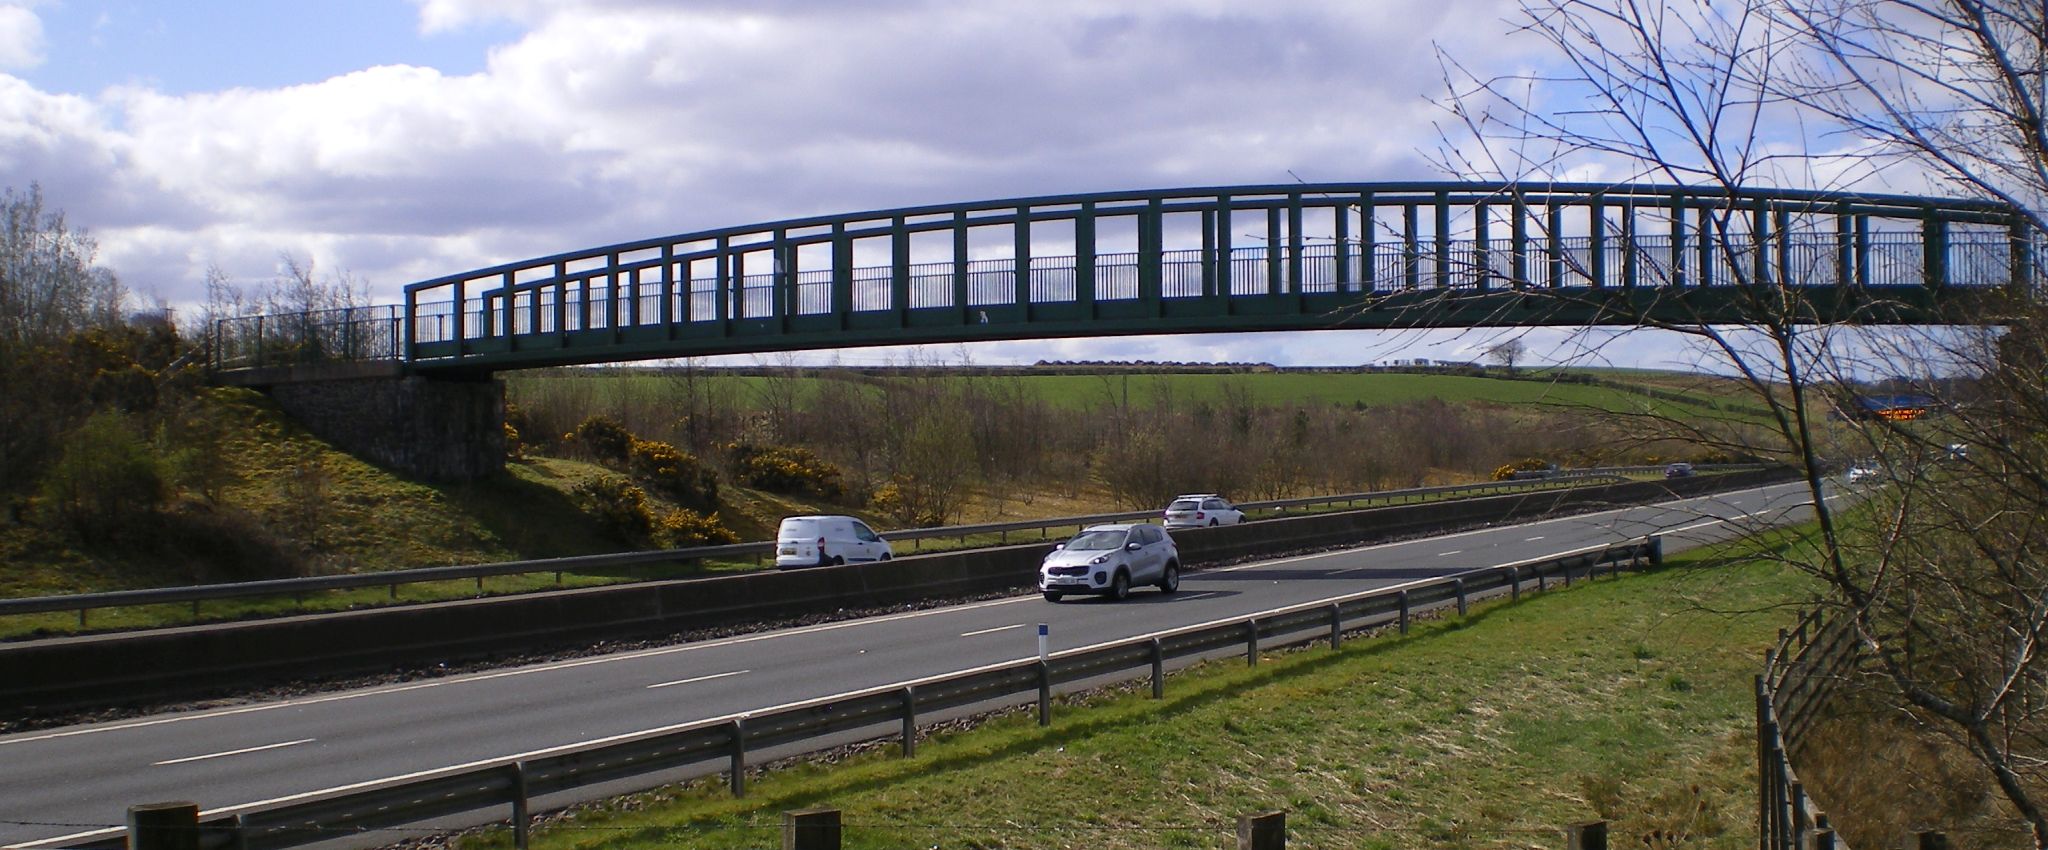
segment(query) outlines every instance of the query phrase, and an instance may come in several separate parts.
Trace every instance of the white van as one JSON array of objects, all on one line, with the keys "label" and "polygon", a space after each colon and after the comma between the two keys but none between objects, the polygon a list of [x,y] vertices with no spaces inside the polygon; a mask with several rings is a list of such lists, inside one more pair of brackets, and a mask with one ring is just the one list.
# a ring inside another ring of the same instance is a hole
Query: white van
[{"label": "white van", "polygon": [[782,520],[777,535],[776,565],[778,569],[833,565],[864,561],[886,561],[892,559],[892,550],[889,544],[859,519],[849,516],[825,515],[789,517]]}]

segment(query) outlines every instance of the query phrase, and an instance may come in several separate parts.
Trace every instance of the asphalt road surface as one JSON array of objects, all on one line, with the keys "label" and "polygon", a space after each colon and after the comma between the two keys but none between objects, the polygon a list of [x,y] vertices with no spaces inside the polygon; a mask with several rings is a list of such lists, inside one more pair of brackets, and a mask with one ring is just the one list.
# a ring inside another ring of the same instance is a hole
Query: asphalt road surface
[{"label": "asphalt road surface", "polygon": [[1037,623],[1049,623],[1052,651],[1103,643],[1588,547],[1661,532],[1667,552],[1807,515],[1804,486],[1794,484],[1362,548],[1187,573],[1177,595],[1137,589],[1126,603],[1083,597],[1054,605],[1032,595],[452,677],[201,711],[178,712],[0,737],[0,844],[7,848],[43,847],[117,829],[131,804],[173,800],[196,801],[207,815],[251,809],[337,789],[448,768],[517,759],[538,752],[1037,656]]}]

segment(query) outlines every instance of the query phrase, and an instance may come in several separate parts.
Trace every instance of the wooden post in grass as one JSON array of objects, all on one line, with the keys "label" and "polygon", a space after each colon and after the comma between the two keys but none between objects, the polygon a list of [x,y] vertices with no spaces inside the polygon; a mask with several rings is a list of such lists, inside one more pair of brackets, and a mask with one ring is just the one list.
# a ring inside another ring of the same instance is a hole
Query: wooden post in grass
[{"label": "wooden post in grass", "polygon": [[199,844],[198,805],[183,801],[133,805],[127,811],[128,847],[132,850],[198,850]]},{"label": "wooden post in grass", "polygon": [[1603,821],[1591,821],[1569,825],[1567,829],[1567,850],[1608,850],[1607,822]]},{"label": "wooden post in grass", "polygon": [[1286,839],[1284,812],[1275,811],[1260,814],[1240,816],[1237,823],[1237,850],[1284,850]]},{"label": "wooden post in grass", "polygon": [[782,850],[838,850],[841,846],[841,812],[837,809],[817,808],[813,809],[785,811],[783,815]]}]

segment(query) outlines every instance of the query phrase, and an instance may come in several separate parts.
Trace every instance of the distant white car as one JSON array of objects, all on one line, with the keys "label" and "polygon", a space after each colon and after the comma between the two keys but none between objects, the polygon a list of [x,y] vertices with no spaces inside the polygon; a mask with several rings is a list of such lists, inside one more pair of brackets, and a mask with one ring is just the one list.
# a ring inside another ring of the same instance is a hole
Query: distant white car
[{"label": "distant white car", "polygon": [[1846,474],[1846,479],[1848,483],[1854,484],[1877,478],[1881,473],[1880,468],[1873,464],[1858,464],[1851,467]]},{"label": "distant white car", "polygon": [[1091,526],[1059,545],[1046,555],[1040,569],[1039,588],[1047,601],[1057,602],[1069,594],[1105,595],[1120,600],[1128,597],[1131,586],[1143,584],[1156,586],[1165,594],[1178,590],[1180,566],[1176,546],[1164,528],[1146,523]]},{"label": "distant white car", "polygon": [[814,566],[833,566],[850,562],[891,560],[893,553],[890,544],[858,518],[840,515],[787,517],[782,521],[777,533],[776,565],[779,570]]},{"label": "distant white car", "polygon": [[1218,494],[1185,494],[1176,497],[1165,509],[1163,517],[1166,528],[1171,529],[1202,527],[1237,524],[1244,520],[1244,513]]}]

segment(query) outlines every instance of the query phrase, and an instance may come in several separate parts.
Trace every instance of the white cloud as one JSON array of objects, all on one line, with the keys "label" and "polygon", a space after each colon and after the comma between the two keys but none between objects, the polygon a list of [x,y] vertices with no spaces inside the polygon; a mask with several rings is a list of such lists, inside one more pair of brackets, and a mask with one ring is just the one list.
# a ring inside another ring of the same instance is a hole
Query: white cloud
[{"label": "white cloud", "polygon": [[0,5],[0,68],[17,70],[37,67],[44,62],[44,36],[41,20],[32,9],[21,5]]},{"label": "white cloud", "polygon": [[[459,76],[417,66],[378,65],[307,85],[173,95],[143,87],[114,88],[90,100],[49,95],[0,76],[0,184],[43,183],[52,200],[100,238],[106,263],[172,302],[197,300],[208,265],[242,279],[267,279],[281,251],[363,278],[386,301],[412,280],[594,245],[785,217],[975,199],[1170,186],[1307,181],[1437,179],[1417,150],[1432,145],[1439,77],[1432,42],[1503,58],[1510,0],[1384,0],[1372,2],[1110,4],[1086,0],[986,2],[739,2],[416,0],[423,31],[509,21],[523,32],[492,49],[484,71]],[[1302,345],[1233,337],[1205,339],[1253,353],[1231,359],[1310,356]],[[1118,343],[1162,360],[1186,342]]]}]

